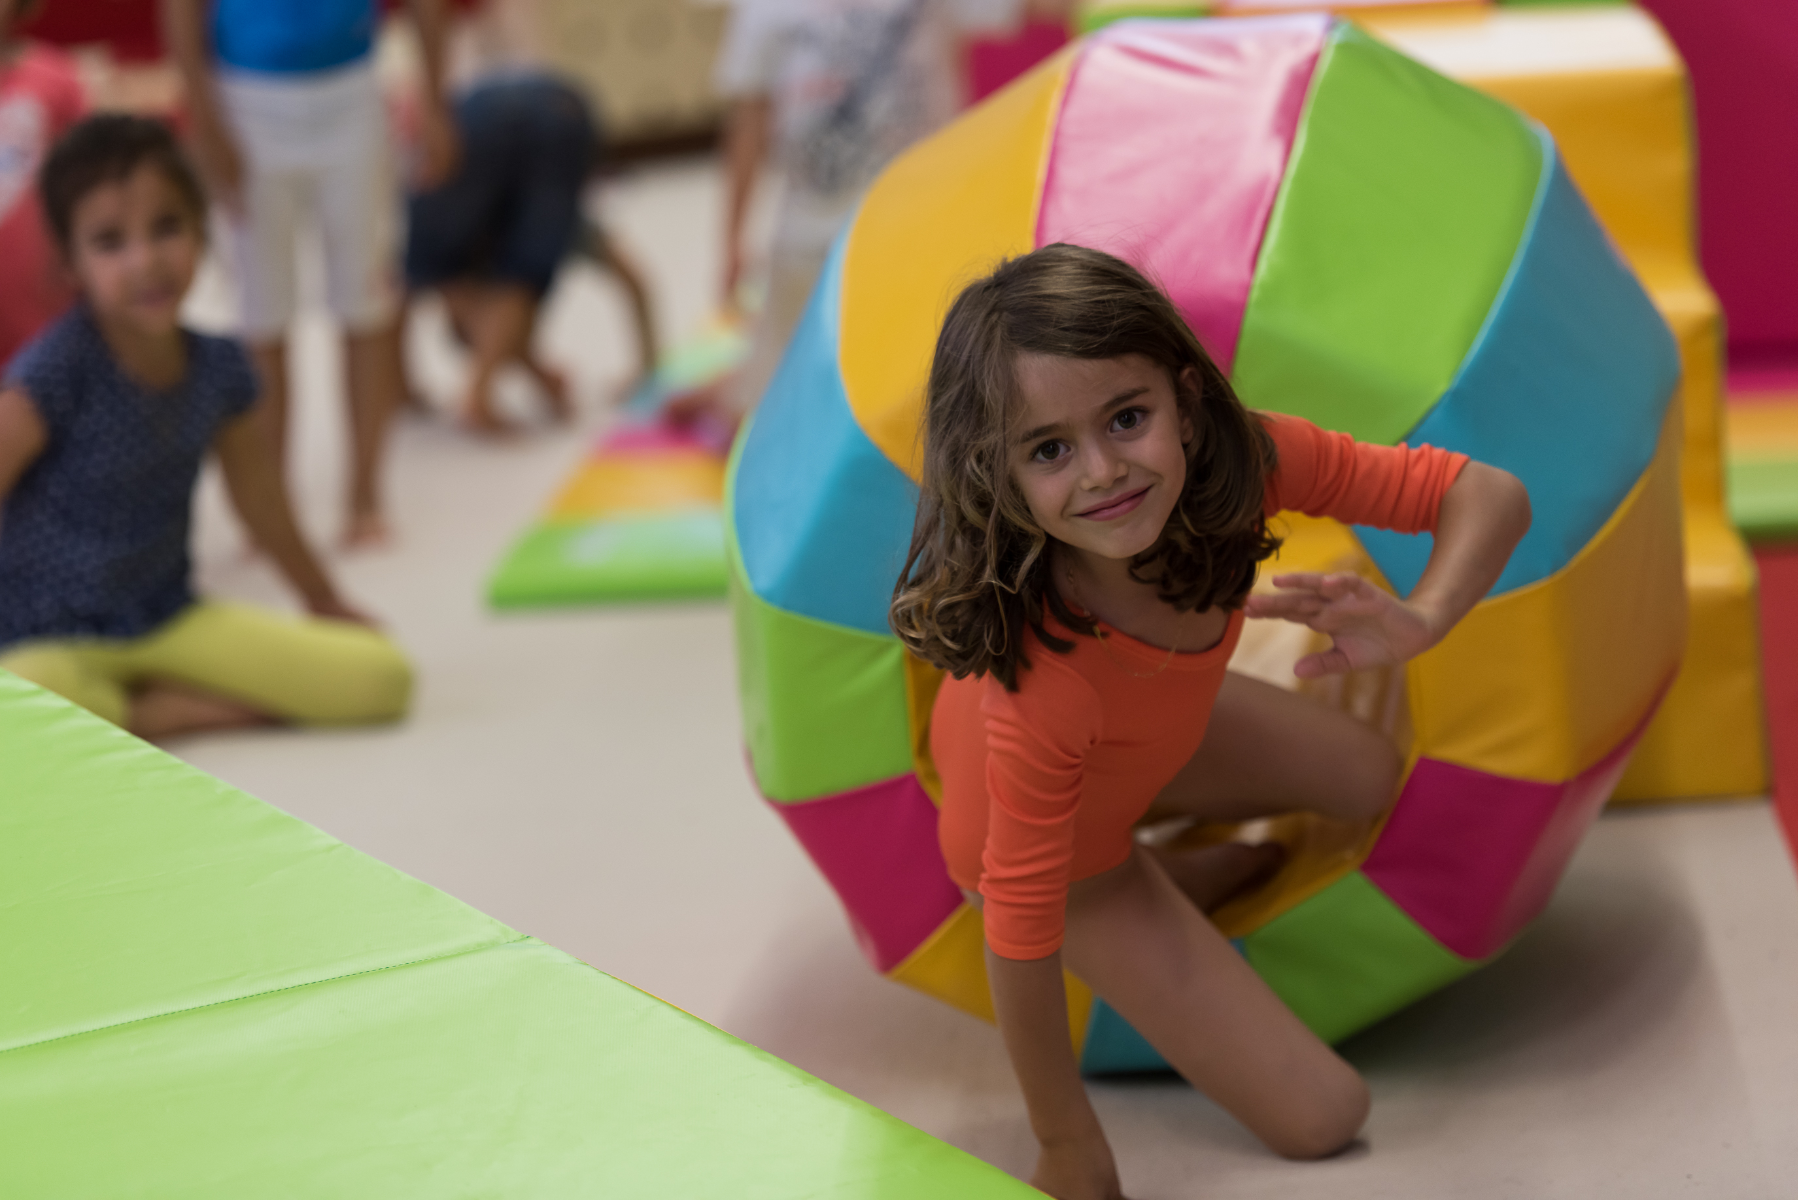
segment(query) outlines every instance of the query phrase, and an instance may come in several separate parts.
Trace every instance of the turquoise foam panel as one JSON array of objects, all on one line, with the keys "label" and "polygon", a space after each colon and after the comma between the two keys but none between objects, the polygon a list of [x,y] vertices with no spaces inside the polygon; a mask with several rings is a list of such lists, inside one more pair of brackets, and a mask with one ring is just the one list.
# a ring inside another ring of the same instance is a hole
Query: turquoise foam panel
[{"label": "turquoise foam panel", "polygon": [[[1578,193],[1551,142],[1545,176],[1523,245],[1484,327],[1449,390],[1405,440],[1457,450],[1518,475],[1530,493],[1534,521],[1492,590],[1497,595],[1536,583],[1566,566],[1602,527],[1644,472],[1655,452],[1666,408],[1681,373],[1676,344],[1661,317]],[[1357,527],[1361,542],[1401,596],[1413,589],[1429,558],[1432,537]]]},{"label": "turquoise foam panel", "polygon": [[839,368],[837,328],[845,238],[840,237],[801,321],[746,435],[735,478],[734,517],[738,541],[750,587],[760,599],[787,611],[869,632],[888,634],[888,605],[910,541],[917,505],[918,489],[865,435],[851,414]]}]

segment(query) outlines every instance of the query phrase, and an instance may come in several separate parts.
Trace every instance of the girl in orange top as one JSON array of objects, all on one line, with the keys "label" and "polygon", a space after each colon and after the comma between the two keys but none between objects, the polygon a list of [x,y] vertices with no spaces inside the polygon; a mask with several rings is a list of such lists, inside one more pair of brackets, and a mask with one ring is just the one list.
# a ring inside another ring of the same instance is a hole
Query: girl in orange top
[{"label": "girl in orange top", "polygon": [[[1295,1018],[1202,914],[1269,865],[1262,851],[1235,845],[1177,857],[1139,847],[1132,830],[1145,820],[1237,821],[1302,809],[1356,822],[1374,819],[1392,801],[1402,764],[1384,736],[1312,700],[1226,671],[1245,614],[1294,620],[1331,635],[1333,646],[1298,663],[1302,678],[1406,660],[1433,645],[1489,590],[1530,521],[1527,493],[1511,474],[1437,449],[1369,446],[1301,420],[1246,411],[1168,299],[1125,263],[1097,251],[1057,244],[1010,261],[960,294],[940,333],[927,394],[925,474],[913,544],[894,596],[892,625],[911,650],[950,673],[937,699],[929,737],[943,784],[940,835],[950,873],[984,911],[993,1004],[1042,1149],[1033,1183],[1063,1199],[1120,1196],[1115,1163],[1080,1082],[1068,1037],[1063,963],[1108,1001],[1182,1073],[1281,1154],[1312,1159],[1338,1151],[1357,1135],[1369,1104],[1361,1078]],[[1278,548],[1266,518],[1284,509],[1436,536],[1429,567],[1403,601],[1352,575],[1283,574],[1273,594],[1248,595],[1258,564]]]}]

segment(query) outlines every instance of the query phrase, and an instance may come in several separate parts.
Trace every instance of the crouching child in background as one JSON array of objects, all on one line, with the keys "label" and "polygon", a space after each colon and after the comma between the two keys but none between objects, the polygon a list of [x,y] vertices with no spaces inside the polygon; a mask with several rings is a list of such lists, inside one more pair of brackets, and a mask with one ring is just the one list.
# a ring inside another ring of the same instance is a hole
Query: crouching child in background
[{"label": "crouching child in background", "polygon": [[[356,724],[398,719],[408,705],[412,671],[399,649],[344,601],[296,527],[269,438],[251,416],[258,399],[257,375],[237,343],[184,330],[179,313],[204,249],[204,200],[198,182],[165,126],[149,119],[107,114],[79,122],[50,152],[39,180],[44,213],[80,299],[74,307],[18,354],[0,386],[0,665],[150,739],[203,729],[267,723]],[[297,618],[194,595],[189,546],[192,498],[206,451],[216,451],[231,502],[254,538],[302,599],[311,616]]]}]

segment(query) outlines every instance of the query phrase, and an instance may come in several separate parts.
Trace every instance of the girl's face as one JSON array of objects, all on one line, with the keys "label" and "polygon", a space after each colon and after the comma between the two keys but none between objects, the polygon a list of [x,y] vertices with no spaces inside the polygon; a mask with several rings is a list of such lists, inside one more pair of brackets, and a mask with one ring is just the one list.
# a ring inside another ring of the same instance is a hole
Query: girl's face
[{"label": "girl's face", "polygon": [[193,278],[204,246],[198,218],[162,171],[148,162],[121,179],[94,188],[77,202],[71,220],[69,264],[88,303],[101,320],[149,336],[167,335],[177,329],[181,304]]},{"label": "girl's face", "polygon": [[[1026,353],[1017,360],[1017,377],[1024,404],[1010,452],[1011,472],[1036,522],[1050,536],[1074,548],[1109,559],[1130,559],[1158,541],[1186,482],[1185,444],[1193,437],[1192,425],[1182,412],[1167,370],[1142,355],[1095,360]],[[1197,390],[1197,373],[1188,367],[1183,384]]]}]

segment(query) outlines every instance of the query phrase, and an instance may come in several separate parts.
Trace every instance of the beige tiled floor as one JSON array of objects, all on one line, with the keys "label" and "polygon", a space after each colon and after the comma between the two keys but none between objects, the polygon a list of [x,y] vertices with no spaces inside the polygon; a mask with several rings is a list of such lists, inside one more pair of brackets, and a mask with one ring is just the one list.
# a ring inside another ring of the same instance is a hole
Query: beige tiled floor
[{"label": "beige tiled floor", "polygon": [[[1016,1172],[1028,1168],[1030,1142],[993,1030],[875,976],[859,959],[829,892],[747,783],[739,745],[729,626],[722,604],[493,617],[479,603],[483,574],[579,452],[584,433],[545,432],[502,447],[475,445],[438,424],[411,422],[400,430],[393,465],[399,548],[337,562],[352,594],[386,617],[420,664],[416,715],[400,729],[336,733],[275,732],[189,740],[178,753],[389,862],[726,1028],[928,1130]],[[1798,884],[1767,807],[1756,804],[1609,814],[1597,825],[1546,916],[1502,961],[1351,1042],[1346,1052],[1369,1075],[1377,1100],[1365,1147],[1333,1163],[1299,1166],[1275,1161],[1206,1101],[1175,1081],[1135,1081],[1094,1085],[1132,1196],[1396,1198],[1785,1197],[1798,1190]],[[639,246],[661,282],[665,318],[677,330],[704,312],[714,259],[716,177],[700,162],[626,178],[608,197],[615,226]],[[626,343],[616,302],[594,276],[576,275],[557,297],[547,336],[592,401],[623,370]],[[338,470],[328,341],[312,322],[303,330],[299,490],[312,527],[329,531]],[[202,509],[201,574],[214,591],[273,600],[280,594],[259,564],[246,560],[211,491]],[[438,340],[420,339],[429,387],[446,387],[454,365]],[[203,318],[220,312],[212,290],[196,301]]]}]

